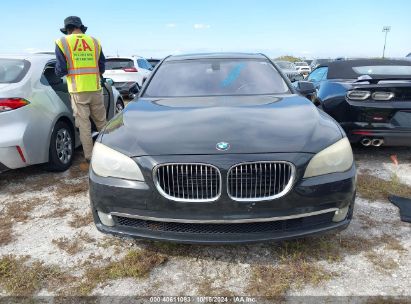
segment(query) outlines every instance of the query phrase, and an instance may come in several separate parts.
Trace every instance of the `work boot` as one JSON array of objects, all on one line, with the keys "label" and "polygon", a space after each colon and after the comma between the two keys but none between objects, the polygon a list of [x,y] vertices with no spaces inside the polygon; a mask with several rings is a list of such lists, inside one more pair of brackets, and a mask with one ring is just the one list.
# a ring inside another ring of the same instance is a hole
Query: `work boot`
[{"label": "work boot", "polygon": [[90,162],[91,161],[86,159],[84,162],[80,163],[80,170],[85,172],[89,171]]}]

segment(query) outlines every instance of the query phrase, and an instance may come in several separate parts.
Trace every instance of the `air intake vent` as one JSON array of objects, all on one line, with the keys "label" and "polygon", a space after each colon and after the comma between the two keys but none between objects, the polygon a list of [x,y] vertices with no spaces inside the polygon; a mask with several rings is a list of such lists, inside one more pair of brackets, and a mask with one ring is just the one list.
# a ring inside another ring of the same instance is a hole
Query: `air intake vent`
[{"label": "air intake vent", "polygon": [[293,164],[286,162],[255,162],[253,163],[247,163],[236,165],[229,170],[227,179],[228,183],[228,194],[233,200],[240,201],[256,201],[271,200],[283,196],[291,189],[295,174],[295,168]]},{"label": "air intake vent", "polygon": [[221,194],[221,176],[220,172],[216,167],[206,164],[164,164],[157,166],[154,170],[154,181],[159,192],[165,197],[171,200],[178,201],[189,201],[208,202],[217,200]]}]

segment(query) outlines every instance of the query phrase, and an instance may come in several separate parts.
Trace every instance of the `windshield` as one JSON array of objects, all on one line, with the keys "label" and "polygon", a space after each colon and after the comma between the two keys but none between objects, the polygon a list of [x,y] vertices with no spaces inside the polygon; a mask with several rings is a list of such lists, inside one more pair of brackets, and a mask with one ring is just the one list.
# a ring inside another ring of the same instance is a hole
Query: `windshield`
[{"label": "windshield", "polygon": [[357,74],[362,75],[378,75],[397,76],[401,76],[410,75],[411,77],[411,66],[410,66],[388,65],[386,66],[365,66],[353,67],[353,69]]},{"label": "windshield", "polygon": [[128,68],[132,68],[134,67],[134,63],[132,59],[124,59],[117,58],[113,59],[106,59],[106,70],[111,70]]},{"label": "windshield", "polygon": [[0,58],[0,83],[16,83],[22,80],[23,78],[26,74],[30,66],[29,62],[25,60],[15,59],[6,59]]},{"label": "windshield", "polygon": [[248,59],[199,59],[197,60],[171,61],[163,63],[150,82],[143,96],[146,97],[185,97],[208,96],[241,95],[267,95],[272,94],[285,93],[289,90],[287,85],[273,65],[268,60]]},{"label": "windshield", "polygon": [[290,69],[292,70],[296,69],[295,65],[293,63],[285,61],[279,61],[275,63],[282,69]]}]

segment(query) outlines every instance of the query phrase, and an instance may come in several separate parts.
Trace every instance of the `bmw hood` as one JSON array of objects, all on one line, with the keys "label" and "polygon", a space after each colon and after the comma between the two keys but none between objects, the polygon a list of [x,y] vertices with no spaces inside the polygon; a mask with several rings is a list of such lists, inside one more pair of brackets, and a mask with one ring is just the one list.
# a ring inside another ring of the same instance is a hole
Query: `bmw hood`
[{"label": "bmw hood", "polygon": [[337,123],[326,114],[318,109],[307,99],[297,95],[276,96],[203,97],[188,98],[140,99],[129,104],[123,112],[110,121],[100,138],[102,143],[129,156],[158,155],[244,153],[264,153],[301,152],[316,153],[342,138],[342,132]]}]

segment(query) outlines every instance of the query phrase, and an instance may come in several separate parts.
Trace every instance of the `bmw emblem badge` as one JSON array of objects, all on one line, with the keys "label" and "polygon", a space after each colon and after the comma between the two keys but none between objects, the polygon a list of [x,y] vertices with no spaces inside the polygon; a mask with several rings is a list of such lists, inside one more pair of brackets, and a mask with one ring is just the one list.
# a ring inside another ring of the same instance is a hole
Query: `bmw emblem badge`
[{"label": "bmw emblem badge", "polygon": [[216,149],[220,151],[226,151],[230,148],[230,144],[226,142],[220,142],[216,144]]}]

